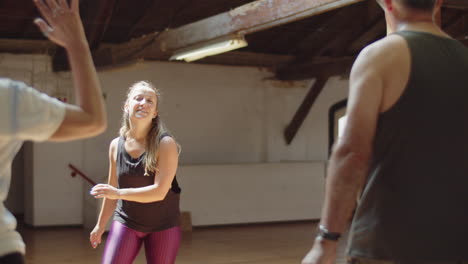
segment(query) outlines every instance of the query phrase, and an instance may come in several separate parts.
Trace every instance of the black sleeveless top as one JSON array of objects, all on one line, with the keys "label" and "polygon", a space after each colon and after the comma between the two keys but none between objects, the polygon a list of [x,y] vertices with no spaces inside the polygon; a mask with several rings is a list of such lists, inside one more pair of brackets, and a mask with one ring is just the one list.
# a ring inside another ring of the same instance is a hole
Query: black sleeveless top
[{"label": "black sleeveless top", "polygon": [[[180,215],[179,202],[181,189],[180,189],[175,176],[171,188],[164,199],[160,201],[148,203],[141,203],[132,201],[118,200],[117,207],[114,216],[114,220],[118,221],[123,224],[137,231],[144,232],[154,232],[163,230],[180,225]],[[150,173],[149,176],[144,176],[145,171],[144,162],[145,153],[135,159],[128,154],[124,147],[125,139],[122,137],[119,138],[116,162],[116,171],[119,188],[135,188],[142,187],[154,184],[154,173]],[[168,134],[164,134],[161,139],[165,136],[169,136]]]},{"label": "black sleeveless top", "polygon": [[349,255],[377,259],[412,262],[421,261],[468,261],[468,52],[468,48],[457,41],[427,33],[406,31],[397,33],[405,39],[409,47],[411,58],[410,78],[404,92],[394,106],[379,116],[367,182],[357,207],[350,232]]}]

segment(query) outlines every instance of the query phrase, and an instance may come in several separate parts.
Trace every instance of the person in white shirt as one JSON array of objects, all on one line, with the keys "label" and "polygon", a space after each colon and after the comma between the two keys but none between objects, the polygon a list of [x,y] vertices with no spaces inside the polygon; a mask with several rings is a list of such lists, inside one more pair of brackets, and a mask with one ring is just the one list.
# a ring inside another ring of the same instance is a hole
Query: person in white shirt
[{"label": "person in white shirt", "polygon": [[107,119],[100,86],[80,17],[78,0],[71,0],[70,6],[65,0],[47,0],[47,4],[40,0],[33,0],[45,20],[39,18],[34,21],[46,37],[53,42],[65,48],[69,58],[74,85],[76,89],[76,105],[63,103],[44,94],[24,84],[13,80],[0,78],[0,221],[0,263],[24,263],[25,246],[20,235],[16,230],[16,221],[14,217],[4,206],[10,184],[12,160],[25,140],[40,141],[66,141],[91,137],[101,133],[107,128]]}]

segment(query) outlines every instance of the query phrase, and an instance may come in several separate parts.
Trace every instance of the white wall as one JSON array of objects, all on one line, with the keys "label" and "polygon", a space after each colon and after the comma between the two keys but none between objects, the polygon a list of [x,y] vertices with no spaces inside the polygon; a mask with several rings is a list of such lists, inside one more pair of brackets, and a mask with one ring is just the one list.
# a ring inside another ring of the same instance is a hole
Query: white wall
[{"label": "white wall", "polygon": [[[61,225],[82,224],[82,185],[77,183],[69,176],[70,174],[66,167],[70,161],[81,166],[83,142],[76,142],[56,144],[52,143],[45,143],[35,144],[27,148],[23,156],[23,170],[15,170],[12,175],[14,184],[10,188],[9,197],[10,201],[6,204],[16,214],[24,214],[26,223],[34,225]],[[70,73],[51,73],[50,57],[42,55],[20,55],[0,54],[0,76],[22,81],[52,96],[72,99]],[[17,204],[21,201],[25,204]]]},{"label": "white wall", "polygon": [[323,162],[291,162],[289,163],[268,163],[221,165],[198,165],[180,166],[178,173],[178,179],[182,188],[181,210],[192,212],[192,224],[196,226],[203,225],[212,225],[280,221],[315,219],[320,218],[320,211],[323,200],[324,188],[324,175],[325,167]]},{"label": "white wall", "polygon": [[[182,145],[180,178],[181,182],[187,182],[187,186],[182,186],[186,192],[190,193],[192,180],[200,176],[182,175],[186,167],[194,165],[214,166],[225,165],[226,172],[216,176],[216,182],[222,185],[229,183],[235,169],[231,165],[250,168],[251,164],[276,163],[296,161],[303,161],[323,163],[327,158],[328,136],[328,107],[346,96],[347,81],[334,78],[330,80],[317,100],[309,115],[290,146],[286,145],[283,138],[283,130],[292,118],[313,81],[295,82],[282,82],[269,80],[272,74],[262,69],[247,67],[228,67],[209,65],[155,62],[145,62],[130,67],[99,73],[106,99],[109,116],[109,129],[104,134],[93,139],[49,147],[49,143],[35,145],[34,156],[42,156],[35,161],[34,176],[36,180],[34,191],[34,224],[39,225],[78,223],[83,218],[75,212],[80,212],[83,205],[79,192],[86,193],[90,185],[74,183],[79,180],[70,178],[65,167],[71,161],[92,178],[100,182],[105,181],[107,176],[108,158],[108,145],[112,138],[116,136],[120,125],[121,109],[127,88],[132,83],[139,80],[149,80],[162,89],[163,97],[160,112],[166,123]],[[70,90],[71,82],[67,74],[36,73],[32,63],[28,61],[28,57],[21,57],[17,63],[30,70],[19,70],[17,75],[25,74],[25,80],[34,86],[38,85],[51,94],[71,96]],[[304,200],[321,200],[322,192],[304,193]],[[291,181],[300,186],[308,186],[312,184],[302,176]],[[274,192],[259,185],[251,188],[261,190],[267,197]],[[263,221],[274,221],[276,216],[265,214]],[[320,209],[303,205],[302,211],[315,211]],[[195,190],[208,188],[200,181]],[[93,203],[92,199],[86,197],[84,204]],[[0,60],[0,74],[4,76],[2,69],[3,62]],[[41,60],[36,56],[30,56],[29,60]],[[50,218],[51,210],[54,211],[55,219]],[[66,193],[57,190],[62,188],[70,191]],[[48,188],[53,182],[58,188]],[[204,180],[213,180],[209,174]],[[43,64],[47,65],[47,59],[42,58]],[[200,222],[211,223],[208,218]],[[288,194],[278,198],[288,199]],[[266,173],[258,178],[269,177]],[[7,55],[15,60],[17,56]],[[49,83],[56,84],[51,89]],[[192,210],[202,210],[201,206]]]},{"label": "white wall", "polygon": [[277,85],[270,85],[267,81],[265,92],[265,101],[267,102],[265,118],[267,123],[267,157],[266,161],[271,162],[307,160],[308,161],[326,161],[328,157],[328,112],[330,107],[336,102],[346,98],[348,81],[344,80],[339,77],[333,77],[327,83],[311,109],[307,117],[290,145],[287,145],[284,140],[283,133],[284,128],[288,125],[305,96],[313,84],[313,80],[302,84],[287,88],[282,87],[281,83],[271,82]]}]

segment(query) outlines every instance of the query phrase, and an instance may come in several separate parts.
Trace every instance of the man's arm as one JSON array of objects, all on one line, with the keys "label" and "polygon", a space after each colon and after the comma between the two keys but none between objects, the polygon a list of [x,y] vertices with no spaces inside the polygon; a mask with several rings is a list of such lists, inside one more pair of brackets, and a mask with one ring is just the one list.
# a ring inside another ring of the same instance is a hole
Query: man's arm
[{"label": "man's arm", "polygon": [[35,22],[44,34],[52,41],[66,49],[71,67],[74,85],[76,88],[76,105],[66,104],[66,110],[64,119],[59,127],[49,139],[53,141],[63,141],[90,137],[101,133],[107,128],[107,119],[100,85],[83,28],[79,13],[79,0],[72,0],[69,7],[67,1],[57,0],[47,0],[47,5],[41,0],[33,0],[46,21],[37,18]]},{"label": "man's arm", "polygon": [[[338,141],[333,151],[327,172],[325,200],[320,224],[331,232],[341,233],[347,229],[352,213],[356,206],[356,199],[366,179],[368,164],[372,149],[372,145],[375,135],[377,120],[380,111],[384,88],[381,66],[381,51],[371,46],[362,51],[353,66],[350,78],[350,87],[347,110],[347,123],[343,135]],[[302,263],[333,263],[336,256],[336,242],[321,239],[317,239],[312,249],[304,259]]]},{"label": "man's arm", "polygon": [[338,141],[333,151],[327,172],[326,193],[321,221],[321,225],[325,226],[329,231],[341,233],[346,230],[348,224],[356,205],[356,201],[358,194],[361,190],[367,175],[368,163],[372,150],[372,144],[374,140],[375,132],[383,94],[383,81],[377,66],[378,62],[372,58],[377,55],[371,54],[374,51],[364,50],[356,61],[351,73],[350,82],[350,91],[347,109],[347,121],[343,135]]}]

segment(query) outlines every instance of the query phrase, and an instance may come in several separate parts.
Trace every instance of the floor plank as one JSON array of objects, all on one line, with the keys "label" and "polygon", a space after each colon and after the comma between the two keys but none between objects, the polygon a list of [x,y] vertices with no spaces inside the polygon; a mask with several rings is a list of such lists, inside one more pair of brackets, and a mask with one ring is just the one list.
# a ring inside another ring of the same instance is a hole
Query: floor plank
[{"label": "floor plank", "polygon": [[[298,264],[311,246],[315,235],[316,222],[297,222],[293,223],[282,223],[213,227],[194,228],[192,232],[184,233],[181,246],[176,263],[181,264],[285,264]],[[92,249],[88,242],[89,230],[78,227],[31,228],[23,227],[19,229],[27,245],[26,259],[28,264],[60,264],[65,263],[76,264],[99,263],[103,250],[103,244],[96,249]],[[142,249],[134,264],[145,264],[144,253]],[[338,252],[340,256],[336,263],[344,263],[343,256],[343,244]]]}]

